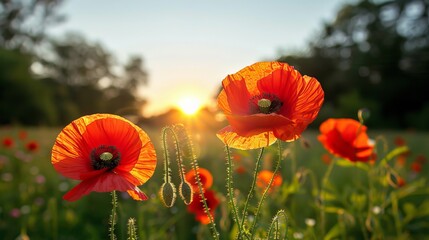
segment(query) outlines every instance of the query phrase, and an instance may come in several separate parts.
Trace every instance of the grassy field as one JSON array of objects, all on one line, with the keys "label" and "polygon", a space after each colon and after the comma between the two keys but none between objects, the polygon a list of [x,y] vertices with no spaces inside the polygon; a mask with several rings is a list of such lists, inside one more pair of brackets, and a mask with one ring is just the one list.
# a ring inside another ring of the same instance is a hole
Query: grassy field
[{"label": "grassy field", "polygon": [[[377,163],[365,167],[348,164],[340,159],[328,165],[327,152],[317,140],[318,131],[307,130],[302,139],[292,143],[282,143],[282,149],[289,149],[290,154],[280,162],[280,173],[283,180],[281,186],[268,194],[261,210],[255,236],[265,237],[272,219],[279,209],[284,209],[288,217],[287,226],[280,225],[282,234],[287,234],[288,239],[429,239],[429,187],[427,180],[429,169],[424,162],[429,156],[429,133],[408,131],[369,131],[370,138],[385,139],[387,151],[378,143]],[[108,235],[108,220],[111,209],[111,199],[109,193],[92,193],[75,202],[62,201],[62,196],[77,183],[61,176],[54,170],[50,162],[50,152],[60,128],[36,128],[2,127],[0,131],[0,139],[13,139],[13,146],[0,146],[0,239],[13,239],[27,235],[31,239],[106,239]],[[152,129],[142,126],[154,142],[159,161],[154,176],[141,189],[151,197],[148,201],[140,202],[133,201],[127,194],[120,193],[116,233],[119,239],[127,239],[127,220],[135,217],[139,239],[208,239],[210,235],[209,226],[198,223],[183,202],[179,201],[171,208],[164,207],[158,196],[163,177],[162,166],[161,129]],[[194,128],[192,135],[199,165],[212,173],[214,180],[213,188],[220,203],[215,210],[215,223],[221,239],[232,239],[237,229],[232,218],[231,209],[227,202],[225,149],[212,131]],[[252,179],[256,157],[260,151],[232,151],[235,198],[240,210],[244,204]],[[273,170],[277,157],[277,149],[275,144],[266,150],[262,158],[261,169]],[[394,155],[387,161],[388,167],[379,163],[402,140],[410,150],[407,154]],[[262,192],[256,189],[250,202],[250,212],[254,211]],[[39,143],[36,151],[27,150],[27,144],[32,141]],[[173,181],[178,182],[177,166],[173,165]],[[414,167],[417,158],[422,162],[420,170]],[[252,223],[252,214],[248,214],[248,221]],[[325,175],[331,165],[333,171]],[[185,162],[186,168],[190,170],[190,164]],[[398,184],[398,177],[405,181]]]}]

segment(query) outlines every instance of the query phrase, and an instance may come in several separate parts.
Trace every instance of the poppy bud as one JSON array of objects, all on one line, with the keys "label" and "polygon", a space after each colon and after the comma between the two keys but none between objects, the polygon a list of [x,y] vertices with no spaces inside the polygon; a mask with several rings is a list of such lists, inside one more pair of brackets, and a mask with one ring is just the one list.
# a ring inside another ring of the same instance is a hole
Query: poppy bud
[{"label": "poppy bud", "polygon": [[171,207],[174,205],[176,197],[176,189],[173,183],[169,182],[165,182],[161,187],[160,192],[159,192],[161,200],[166,207]]},{"label": "poppy bud", "polygon": [[192,202],[193,198],[193,191],[192,187],[189,182],[185,181],[181,181],[183,182],[179,185],[179,193],[185,204],[188,205]]}]

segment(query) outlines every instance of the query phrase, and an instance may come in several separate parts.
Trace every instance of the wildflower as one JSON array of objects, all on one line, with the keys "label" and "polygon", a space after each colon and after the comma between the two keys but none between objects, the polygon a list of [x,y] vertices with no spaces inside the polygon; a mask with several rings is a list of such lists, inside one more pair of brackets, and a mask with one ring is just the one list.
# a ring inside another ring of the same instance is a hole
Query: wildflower
[{"label": "wildflower", "polygon": [[362,125],[357,121],[352,119],[329,119],[321,124],[320,129],[321,135],[318,136],[318,140],[322,143],[327,150],[333,154],[347,159],[353,162],[359,161],[364,162],[368,162],[374,158],[373,150],[374,146],[373,142],[369,139],[366,133],[366,126]]},{"label": "wildflower", "polygon": [[24,140],[27,139],[28,134],[27,133],[25,130],[21,130],[20,132],[19,130],[18,136],[20,140]]},{"label": "wildflower", "polygon": [[402,177],[398,177],[397,180],[397,187],[401,187],[405,185],[406,183],[406,182]]},{"label": "wildflower", "polygon": [[413,172],[416,173],[420,173],[422,170],[422,164],[420,164],[420,163],[416,161],[412,163],[410,167]]},{"label": "wildflower", "polygon": [[[259,188],[264,189],[268,186],[274,173],[271,171],[267,170],[263,170],[258,173],[257,178],[256,184]],[[269,192],[271,192],[282,184],[282,180],[283,180],[280,174],[276,174],[274,177],[272,184],[269,190]]]},{"label": "wildflower", "polygon": [[11,217],[15,218],[19,218],[21,216],[21,212],[20,209],[16,208],[13,208],[9,213]]},{"label": "wildflower", "polygon": [[14,142],[12,138],[10,137],[5,137],[4,139],[3,137],[2,144],[5,148],[12,148],[14,146]]},{"label": "wildflower", "polygon": [[66,177],[77,180],[81,180],[80,183],[64,195],[64,200],[73,201],[77,200],[93,191],[97,192],[126,191],[136,200],[145,200],[148,198],[137,186],[143,184],[153,175],[156,165],[156,154],[152,143],[146,133],[138,127],[129,121],[119,116],[107,114],[95,114],[82,117],[74,121],[64,128],[57,138],[52,150],[52,163],[55,169],[61,174]]},{"label": "wildflower", "polygon": [[399,156],[398,154],[397,161],[396,159],[397,164],[401,167],[405,166],[407,158],[407,155],[405,154],[400,154]]},{"label": "wildflower", "polygon": [[401,146],[405,146],[406,144],[406,142],[402,137],[398,136],[394,139],[394,144],[399,147]]},{"label": "wildflower", "polygon": [[374,206],[372,209],[372,213],[376,215],[380,215],[378,214],[382,213],[382,208],[379,206]]},{"label": "wildflower", "polygon": [[245,68],[234,74],[228,76],[222,81],[223,88],[217,99],[219,108],[223,111],[230,125],[219,131],[217,135],[225,144],[233,148],[242,149],[254,149],[270,145],[278,139],[285,141],[293,141],[299,138],[301,134],[316,117],[323,103],[324,93],[318,81],[314,78],[307,76],[302,76],[297,70],[285,63],[273,62],[259,62]]},{"label": "wildflower", "polygon": [[327,165],[328,165],[330,164],[332,160],[331,155],[327,154],[323,154],[321,157],[322,161]]},{"label": "wildflower", "polygon": [[[188,212],[196,214],[195,215],[195,219],[201,223],[202,224],[209,224],[210,220],[209,216],[205,213],[202,200],[201,198],[201,194],[194,194],[193,197],[193,201],[189,204],[187,208]],[[205,190],[204,195],[208,207],[210,211],[211,216],[214,217],[214,214],[216,209],[220,202],[216,196],[216,194],[213,190],[207,189],[209,190]]]},{"label": "wildflower", "polygon": [[30,152],[36,152],[39,148],[39,144],[35,141],[31,141],[26,144],[26,149]]},{"label": "wildflower", "polygon": [[315,219],[311,218],[306,218],[305,220],[305,224],[310,227],[314,227],[316,223]]},{"label": "wildflower", "polygon": [[243,174],[247,172],[246,168],[243,166],[239,166],[235,168],[235,172],[238,174]]},{"label": "wildflower", "polygon": [[[207,169],[203,168],[199,168],[198,170],[200,179],[202,186],[204,189],[208,189],[212,186],[213,182],[213,177],[212,175]],[[185,176],[186,181],[190,183],[192,186],[194,192],[199,192],[198,185],[195,178],[195,171],[193,170],[188,171]]]}]

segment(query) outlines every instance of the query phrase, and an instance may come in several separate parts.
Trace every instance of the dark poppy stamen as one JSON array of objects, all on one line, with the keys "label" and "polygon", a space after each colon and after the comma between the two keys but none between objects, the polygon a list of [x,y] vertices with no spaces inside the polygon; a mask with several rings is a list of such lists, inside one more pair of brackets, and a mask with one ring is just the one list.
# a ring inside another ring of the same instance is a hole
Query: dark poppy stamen
[{"label": "dark poppy stamen", "polygon": [[283,102],[276,96],[272,94],[264,93],[263,94],[255,96],[250,99],[250,112],[251,114],[262,113],[266,114],[275,113],[279,111],[283,105]]},{"label": "dark poppy stamen", "polygon": [[110,170],[114,169],[119,164],[120,158],[120,153],[115,146],[111,146],[101,145],[100,146],[92,150],[90,155],[92,167],[96,170],[101,170],[99,169],[107,168]]}]

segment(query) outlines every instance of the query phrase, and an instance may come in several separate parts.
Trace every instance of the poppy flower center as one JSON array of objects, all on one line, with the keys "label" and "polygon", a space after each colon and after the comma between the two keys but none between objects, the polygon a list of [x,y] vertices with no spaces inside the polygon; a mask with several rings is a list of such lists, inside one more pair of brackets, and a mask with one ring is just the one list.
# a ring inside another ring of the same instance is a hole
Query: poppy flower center
[{"label": "poppy flower center", "polygon": [[110,170],[114,169],[119,164],[120,158],[120,153],[115,146],[111,146],[101,145],[96,148],[92,150],[90,156],[93,169],[98,170],[105,168],[107,168]]},{"label": "poppy flower center", "polygon": [[250,99],[250,113],[253,114],[260,113],[267,114],[274,113],[278,112],[283,105],[283,102],[276,96],[272,94],[264,93],[263,94],[255,96]]}]

